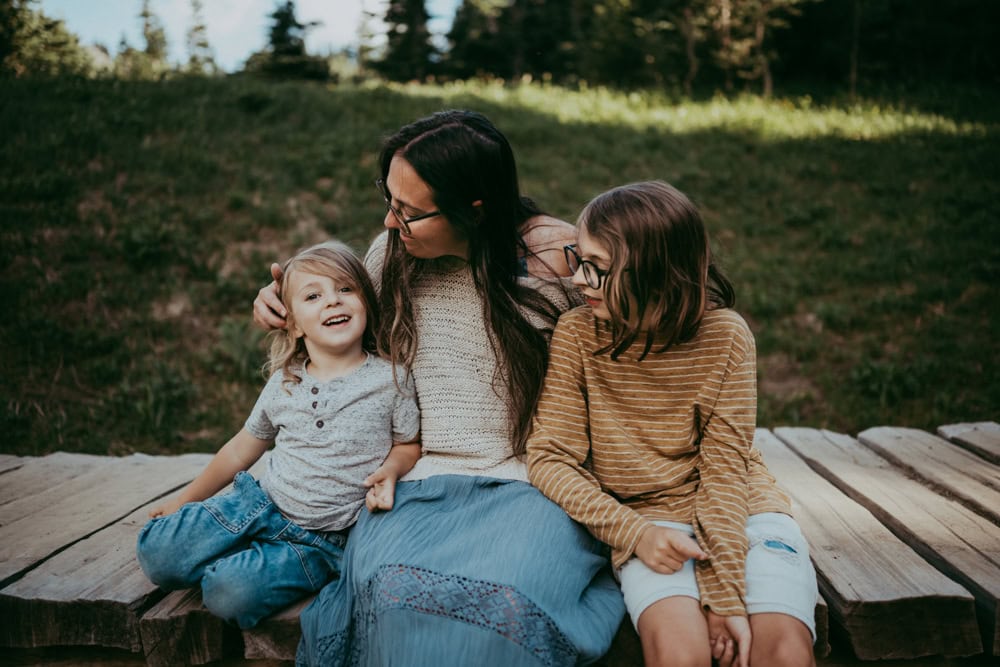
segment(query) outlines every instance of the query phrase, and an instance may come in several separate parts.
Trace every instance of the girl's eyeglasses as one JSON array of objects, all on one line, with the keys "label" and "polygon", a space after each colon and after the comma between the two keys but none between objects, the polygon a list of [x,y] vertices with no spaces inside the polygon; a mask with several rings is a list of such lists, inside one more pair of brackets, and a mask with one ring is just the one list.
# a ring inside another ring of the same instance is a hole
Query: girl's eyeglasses
[{"label": "girl's eyeglasses", "polygon": [[406,218],[401,210],[393,206],[391,202],[391,196],[386,186],[384,179],[379,178],[375,182],[376,186],[383,198],[388,211],[392,213],[407,235],[411,235],[410,224],[414,222],[441,215],[441,211],[437,210]]},{"label": "girl's eyeglasses", "polygon": [[571,271],[575,274],[578,269],[582,268],[584,278],[588,286],[594,289],[600,289],[604,279],[608,271],[601,269],[595,264],[588,260],[583,260],[576,251],[576,244],[572,244],[564,246],[564,252],[566,261]]}]

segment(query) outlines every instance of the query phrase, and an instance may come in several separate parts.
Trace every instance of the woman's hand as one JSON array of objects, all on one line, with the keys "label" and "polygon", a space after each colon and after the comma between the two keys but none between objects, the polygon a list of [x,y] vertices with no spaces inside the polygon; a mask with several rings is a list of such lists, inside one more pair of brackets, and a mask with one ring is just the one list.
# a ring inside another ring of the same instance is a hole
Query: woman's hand
[{"label": "woman's hand", "polygon": [[742,667],[749,667],[749,660],[752,638],[749,622],[747,616],[721,616],[709,611],[707,617],[712,656],[719,667],[732,667],[734,663]]},{"label": "woman's hand", "polygon": [[156,518],[166,516],[175,512],[184,504],[179,498],[174,498],[150,510],[149,515],[150,518]]},{"label": "woman's hand", "polygon": [[680,531],[665,527],[653,525],[645,530],[636,546],[635,555],[648,567],[654,571],[663,574],[671,574],[681,569],[683,563],[690,559],[703,560],[708,557],[692,537]]},{"label": "woman's hand", "polygon": [[287,313],[278,293],[277,282],[282,276],[282,271],[279,264],[273,263],[269,269],[274,280],[268,285],[260,289],[253,305],[253,321],[264,330],[280,329],[286,326],[285,318]]}]

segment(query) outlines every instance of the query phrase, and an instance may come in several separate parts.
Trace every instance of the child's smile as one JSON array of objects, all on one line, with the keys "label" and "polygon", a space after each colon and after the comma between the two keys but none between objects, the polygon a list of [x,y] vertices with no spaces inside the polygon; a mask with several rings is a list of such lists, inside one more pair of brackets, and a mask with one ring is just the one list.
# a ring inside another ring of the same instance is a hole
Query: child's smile
[{"label": "child's smile", "polygon": [[314,360],[319,355],[339,356],[360,354],[367,321],[365,305],[360,292],[352,286],[326,275],[316,274],[297,269],[290,276],[291,309],[294,323],[294,334],[304,339],[310,358]]}]

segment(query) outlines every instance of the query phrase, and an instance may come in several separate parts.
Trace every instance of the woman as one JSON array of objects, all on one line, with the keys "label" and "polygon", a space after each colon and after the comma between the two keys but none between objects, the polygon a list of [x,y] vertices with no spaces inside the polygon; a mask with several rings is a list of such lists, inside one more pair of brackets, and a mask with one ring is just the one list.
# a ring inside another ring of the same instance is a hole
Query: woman
[{"label": "woman", "polygon": [[[622,598],[609,572],[606,549],[529,484],[522,455],[546,364],[548,337],[559,314],[571,306],[568,290],[551,277],[570,273],[561,258],[561,247],[576,237],[572,226],[540,216],[532,201],[520,197],[513,154],[505,137],[480,113],[447,110],[404,127],[386,141],[381,154],[379,187],[387,205],[384,232],[370,248],[365,261],[381,294],[380,352],[412,371],[422,414],[423,459],[397,485],[394,510],[383,514],[363,513],[347,542],[342,578],[326,587],[302,615],[301,664],[399,665],[569,665],[594,661],[606,652],[624,612]],[[283,308],[269,287],[255,301],[255,320],[264,325],[280,325]]]}]

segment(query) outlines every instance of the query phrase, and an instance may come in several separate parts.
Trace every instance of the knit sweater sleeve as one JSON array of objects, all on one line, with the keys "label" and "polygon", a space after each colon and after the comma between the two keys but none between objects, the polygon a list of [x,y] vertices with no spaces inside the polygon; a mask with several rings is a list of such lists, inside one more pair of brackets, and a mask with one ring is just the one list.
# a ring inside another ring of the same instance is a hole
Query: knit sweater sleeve
[{"label": "knit sweater sleeve", "polygon": [[756,373],[755,348],[752,335],[741,318],[727,328],[732,341],[720,360],[719,379],[702,397],[702,435],[700,445],[699,486],[695,500],[694,528],[698,541],[710,556],[708,560],[699,562],[696,571],[703,606],[722,616],[745,615],[745,564],[747,552],[746,525],[749,513],[749,467],[756,420]]},{"label": "knit sweater sleeve", "polygon": [[527,448],[529,481],[566,511],[568,515],[588,528],[594,536],[612,547],[614,564],[619,567],[632,555],[642,533],[651,523],[606,492],[585,464],[590,454],[590,441],[588,429],[588,397],[584,377],[583,358],[590,352],[582,347],[574,330],[579,320],[572,310],[561,318],[554,331],[551,347],[549,364]]}]

